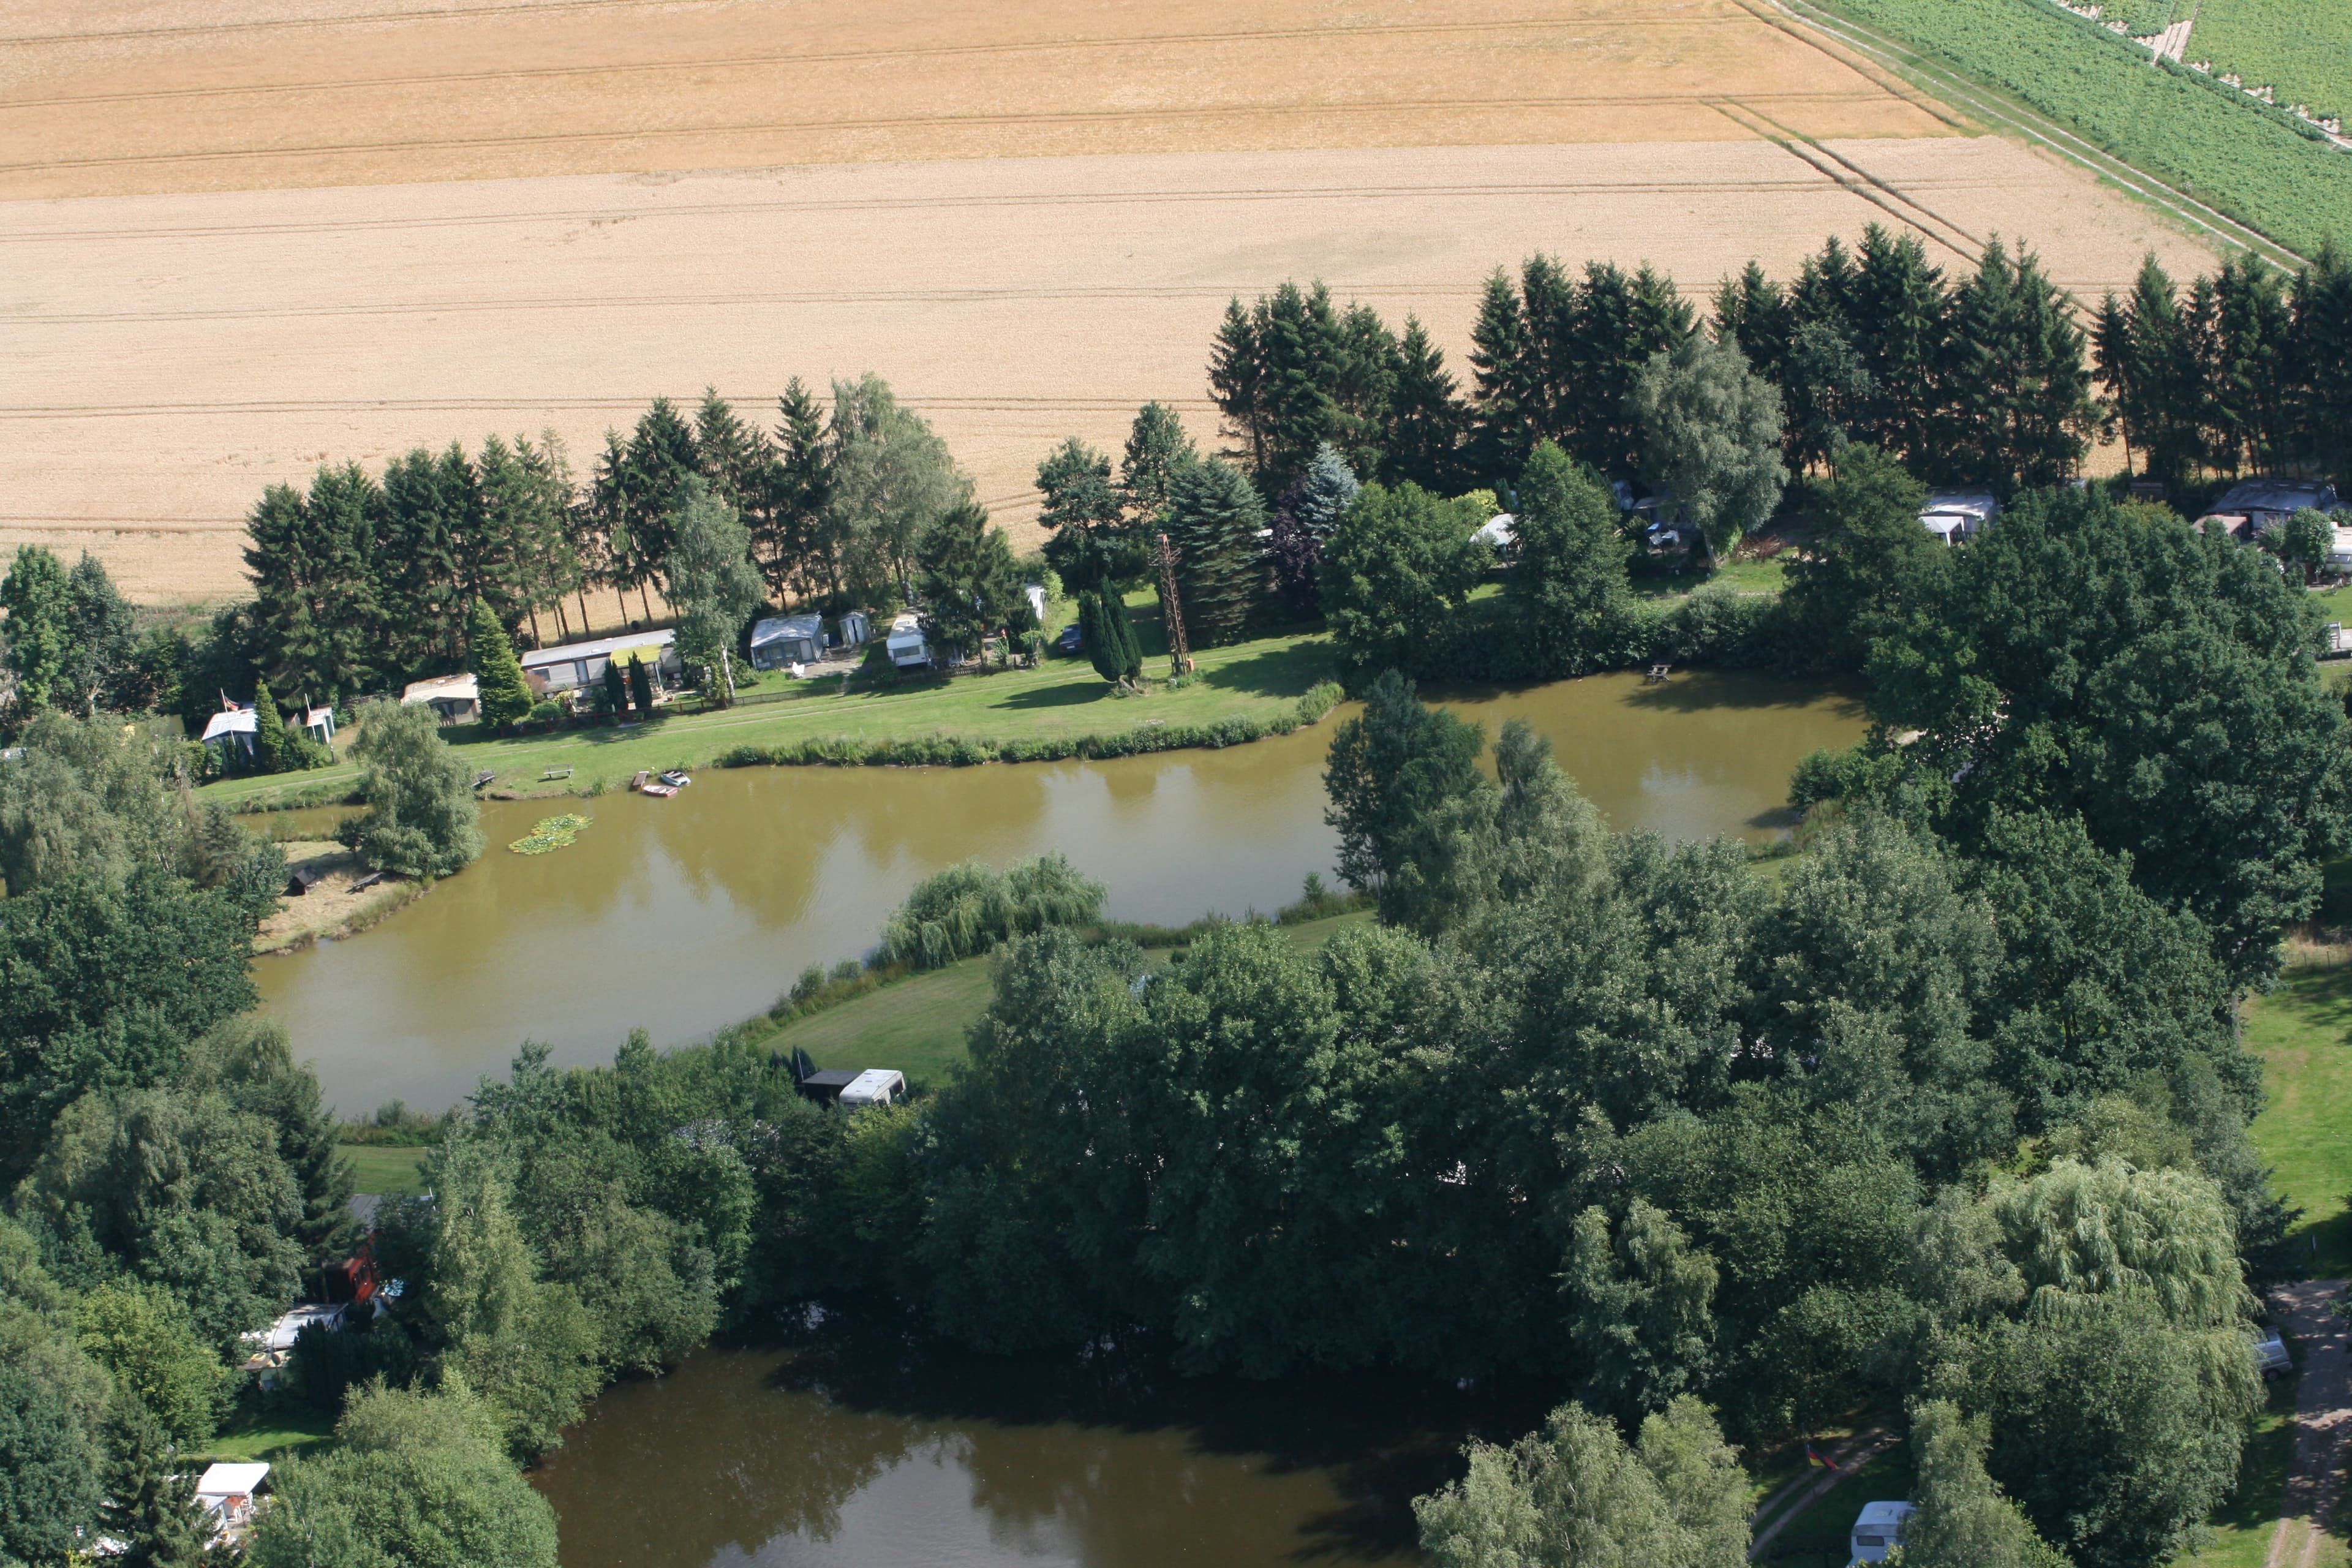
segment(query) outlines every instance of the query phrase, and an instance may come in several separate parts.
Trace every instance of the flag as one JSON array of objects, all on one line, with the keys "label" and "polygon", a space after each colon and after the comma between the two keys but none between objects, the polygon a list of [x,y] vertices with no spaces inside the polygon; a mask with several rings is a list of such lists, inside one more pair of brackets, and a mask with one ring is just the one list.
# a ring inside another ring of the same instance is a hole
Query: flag
[{"label": "flag", "polygon": [[1809,1467],[1835,1471],[1838,1468],[1836,1462],[1820,1453],[1808,1442],[1804,1448]]}]

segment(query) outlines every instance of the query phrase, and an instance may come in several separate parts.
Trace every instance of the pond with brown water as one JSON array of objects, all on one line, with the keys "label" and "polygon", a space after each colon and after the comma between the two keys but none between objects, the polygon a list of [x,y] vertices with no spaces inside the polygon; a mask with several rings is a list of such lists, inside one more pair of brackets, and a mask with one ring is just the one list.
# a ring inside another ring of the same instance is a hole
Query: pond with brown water
[{"label": "pond with brown water", "polygon": [[[803,968],[869,952],[887,914],[923,876],[966,858],[998,864],[1055,850],[1108,886],[1110,916],[1181,924],[1207,912],[1269,911],[1295,899],[1307,873],[1331,874],[1335,837],[1324,822],[1323,759],[1342,711],[1308,731],[1228,750],[1176,752],[1108,762],[924,769],[763,767],[705,772],[674,800],[617,793],[578,803],[491,803],[482,816],[490,847],[478,863],[363,934],[257,963],[265,1006],[289,1026],[297,1055],[315,1060],[331,1100],[357,1115],[393,1097],[436,1111],[504,1068],[524,1040],[547,1042],[558,1065],[606,1060],[634,1026],[668,1045],[698,1038],[771,1006]],[[1787,779],[1801,756],[1858,739],[1865,720],[1851,695],[1758,675],[1689,673],[1655,686],[1622,674],[1508,691],[1446,694],[1446,703],[1492,731],[1522,716],[1552,740],[1559,761],[1617,828],[1689,838],[1727,832],[1756,839],[1787,830]],[[506,852],[541,816],[568,808],[593,818],[571,847],[532,857]]]},{"label": "pond with brown water", "polygon": [[531,1478],[558,1510],[563,1568],[1274,1568],[1296,1564],[1414,1562],[1411,1499],[1448,1480],[1466,1434],[1507,1440],[1537,1426],[1557,1390],[1523,1384],[1466,1390],[1391,1373],[1300,1376],[1262,1383],[1174,1375],[1162,1346],[1095,1344],[1077,1356],[998,1358],[956,1350],[904,1327],[890,1310],[819,1310],[781,1347],[699,1351],[667,1377],[612,1387]]}]

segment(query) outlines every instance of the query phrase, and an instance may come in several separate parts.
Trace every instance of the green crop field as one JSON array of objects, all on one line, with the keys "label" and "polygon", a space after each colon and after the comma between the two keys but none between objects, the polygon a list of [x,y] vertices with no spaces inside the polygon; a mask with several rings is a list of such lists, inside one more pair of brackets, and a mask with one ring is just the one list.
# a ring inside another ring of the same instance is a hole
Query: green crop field
[{"label": "green crop field", "polygon": [[2247,87],[2272,85],[2279,105],[2301,102],[2317,115],[2352,113],[2352,0],[2106,0],[2103,15],[2124,19],[2137,37],[2154,34],[2173,22],[2194,19],[2186,58],[2210,62],[2216,72],[2236,72]]},{"label": "green crop field", "polygon": [[[1823,0],[1828,8],[1882,32],[1969,76],[2007,91],[2133,163],[2306,256],[2329,237],[2352,239],[2352,154],[2306,138],[2258,107],[2198,81],[2184,71],[2156,68],[2100,26],[2041,0]],[[2323,13],[2331,30],[2352,16],[2352,0],[2210,0],[2219,38],[2231,36],[2219,20],[2242,7],[2244,37],[2277,37],[2283,47],[2324,53],[2303,26],[2311,12]],[[2190,54],[2218,51],[2201,15]],[[2352,73],[2352,55],[2338,47],[2334,73]]]}]

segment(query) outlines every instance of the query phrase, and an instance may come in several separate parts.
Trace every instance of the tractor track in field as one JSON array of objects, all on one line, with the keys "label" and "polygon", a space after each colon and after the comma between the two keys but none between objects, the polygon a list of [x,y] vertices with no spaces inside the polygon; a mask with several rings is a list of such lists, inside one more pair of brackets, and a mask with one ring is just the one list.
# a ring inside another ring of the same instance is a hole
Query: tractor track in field
[{"label": "tractor track in field", "polygon": [[1737,0],[1744,8],[1766,19],[1785,18],[1784,30],[1816,40],[1826,38],[1883,71],[1915,79],[1952,106],[2090,172],[2224,244],[2290,268],[2303,265],[2307,258],[2161,179],[2133,165],[2045,116],[1941,63],[1911,45],[1803,0]]},{"label": "tractor track in field", "polygon": [[[1710,95],[1696,91],[1687,94],[1598,94],[1570,96],[1361,100],[1357,102],[1256,103],[1129,110],[1083,110],[961,113],[629,127],[542,132],[132,153],[0,163],[0,174],[114,168],[381,155],[425,152],[476,152],[614,143],[672,142],[692,138],[862,132],[950,128],[1133,127],[1262,118],[1286,119],[1394,118],[1444,113],[1504,115],[1549,110],[1606,109],[1626,112],[1706,105]],[[1877,102],[1881,93],[1823,90],[1748,95],[1748,101],[1814,106]]]}]

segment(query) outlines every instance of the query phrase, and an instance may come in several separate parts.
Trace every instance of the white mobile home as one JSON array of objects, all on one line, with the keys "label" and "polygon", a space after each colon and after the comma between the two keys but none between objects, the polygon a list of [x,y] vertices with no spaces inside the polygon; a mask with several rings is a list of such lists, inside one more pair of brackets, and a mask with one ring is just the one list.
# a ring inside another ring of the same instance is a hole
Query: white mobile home
[{"label": "white mobile home", "polygon": [[519,655],[520,663],[537,691],[550,693],[588,687],[602,680],[608,664],[650,663],[653,674],[666,683],[683,675],[683,663],[675,647],[675,631],[666,630],[633,633],[533,650]]}]

